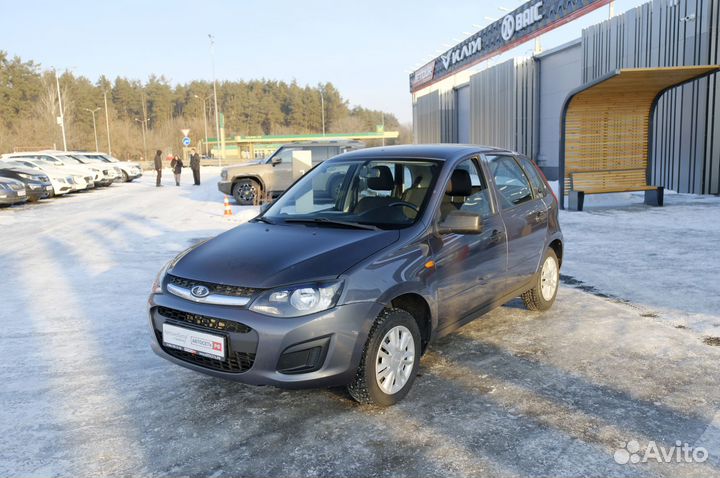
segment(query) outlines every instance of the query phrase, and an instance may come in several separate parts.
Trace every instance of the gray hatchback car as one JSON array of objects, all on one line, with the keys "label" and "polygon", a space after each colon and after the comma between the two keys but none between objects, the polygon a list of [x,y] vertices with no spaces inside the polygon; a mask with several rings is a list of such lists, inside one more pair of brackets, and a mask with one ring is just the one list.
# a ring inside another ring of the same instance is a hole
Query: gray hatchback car
[{"label": "gray hatchback car", "polygon": [[405,397],[415,380],[420,358],[430,342],[520,295],[530,310],[547,310],[556,299],[563,248],[556,198],[538,168],[530,160],[514,152],[493,148],[457,145],[421,145],[366,149],[343,154],[314,167],[255,219],[182,252],[159,272],[148,303],[153,351],[172,362],[197,371],[250,384],[295,388],[346,385],[352,397],[363,403],[391,405]]}]

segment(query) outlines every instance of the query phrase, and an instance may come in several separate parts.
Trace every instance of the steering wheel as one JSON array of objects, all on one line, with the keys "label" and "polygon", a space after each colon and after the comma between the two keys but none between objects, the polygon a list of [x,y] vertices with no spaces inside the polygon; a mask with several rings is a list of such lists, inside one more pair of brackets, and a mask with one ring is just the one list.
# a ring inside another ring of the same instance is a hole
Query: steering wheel
[{"label": "steering wheel", "polygon": [[411,209],[417,213],[419,212],[419,207],[411,203],[403,201],[396,201],[398,202],[391,203],[386,206],[387,207],[396,207],[400,206],[403,207],[407,207]]}]

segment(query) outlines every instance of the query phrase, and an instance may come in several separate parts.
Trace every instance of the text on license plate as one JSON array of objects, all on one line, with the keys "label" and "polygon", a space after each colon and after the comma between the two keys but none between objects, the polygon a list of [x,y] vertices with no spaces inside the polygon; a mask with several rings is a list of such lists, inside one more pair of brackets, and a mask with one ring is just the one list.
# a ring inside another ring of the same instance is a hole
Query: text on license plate
[{"label": "text on license plate", "polygon": [[226,356],[226,341],[225,337],[210,334],[165,323],[163,325],[163,341],[164,345],[179,349],[211,358],[224,360]]}]

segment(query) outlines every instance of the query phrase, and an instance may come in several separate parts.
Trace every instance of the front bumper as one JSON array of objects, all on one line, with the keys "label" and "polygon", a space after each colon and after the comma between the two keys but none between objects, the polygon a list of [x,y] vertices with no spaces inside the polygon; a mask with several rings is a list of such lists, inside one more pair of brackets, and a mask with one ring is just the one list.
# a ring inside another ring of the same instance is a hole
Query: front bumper
[{"label": "front bumper", "polygon": [[218,188],[221,193],[228,195],[232,195],[232,182],[227,180],[222,180],[218,182]]},{"label": "front bumper", "polygon": [[15,190],[11,191],[4,190],[0,190],[0,205],[12,205],[28,201],[28,196],[24,192],[20,194]]},{"label": "front bumper", "polygon": [[[303,317],[284,319],[265,316],[243,308],[196,303],[165,293],[151,295],[149,301],[149,323],[152,333],[152,348],[159,356],[184,367],[221,378],[256,385],[271,385],[286,388],[307,388],[345,385],[351,381],[359,365],[361,354],[374,318],[379,314],[383,306],[373,301],[343,305],[330,310]],[[164,322],[226,337],[228,359],[223,361],[207,359],[184,352],[180,352],[162,345],[162,326]],[[224,323],[222,330],[205,319],[219,319],[213,324]],[[299,361],[307,360],[308,367],[297,367]]]}]

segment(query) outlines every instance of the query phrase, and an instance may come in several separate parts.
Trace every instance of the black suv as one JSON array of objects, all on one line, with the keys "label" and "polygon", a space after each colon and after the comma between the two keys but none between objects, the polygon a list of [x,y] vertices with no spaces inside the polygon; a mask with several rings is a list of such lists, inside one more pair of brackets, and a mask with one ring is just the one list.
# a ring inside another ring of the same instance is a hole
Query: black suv
[{"label": "black suv", "polygon": [[519,154],[500,149],[455,145],[432,145],[365,149],[344,154],[317,165],[253,220],[184,251],[164,267],[154,283],[148,306],[153,349],[161,356],[180,365],[212,375],[251,384],[293,387],[347,386],[351,395],[360,402],[391,405],[405,396],[414,381],[420,357],[430,342],[520,295],[530,310],[545,310],[552,306],[557,292],[563,248],[556,197],[533,162]]}]

